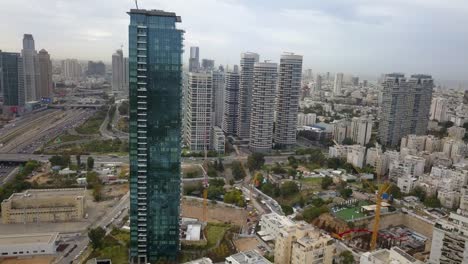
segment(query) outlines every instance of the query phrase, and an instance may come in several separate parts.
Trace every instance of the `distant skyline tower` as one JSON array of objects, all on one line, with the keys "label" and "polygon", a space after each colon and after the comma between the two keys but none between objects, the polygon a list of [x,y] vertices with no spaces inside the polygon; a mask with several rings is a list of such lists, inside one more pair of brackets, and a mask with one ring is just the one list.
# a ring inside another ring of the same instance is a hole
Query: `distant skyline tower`
[{"label": "distant skyline tower", "polygon": [[23,64],[22,59],[20,53],[6,52],[2,52],[0,49],[0,93],[3,97],[5,107],[6,106],[24,106],[24,87]]},{"label": "distant skyline tower", "polygon": [[336,95],[341,95],[343,87],[343,77],[344,77],[343,73],[337,73],[335,76],[333,91],[333,94]]},{"label": "distant skyline tower", "polygon": [[202,69],[207,70],[213,70],[215,66],[213,65],[215,65],[215,61],[210,59],[203,59],[202,62]]},{"label": "distant skyline tower", "polygon": [[41,49],[37,55],[39,68],[39,89],[36,90],[40,93],[37,94],[38,98],[51,98],[53,90],[52,73],[52,65],[49,53],[44,49]]},{"label": "distant skyline tower", "polygon": [[237,135],[242,139],[249,139],[250,135],[250,129],[251,107],[253,84],[254,68],[254,64],[259,61],[259,55],[255,53],[248,52],[246,53],[241,54],[240,68],[241,66],[240,75],[239,107]]},{"label": "distant skyline tower", "polygon": [[37,57],[37,52],[35,49],[35,44],[33,36],[30,34],[24,34],[23,41],[23,46],[22,53],[23,63],[24,79],[25,101],[27,102],[32,101],[36,101],[38,98],[37,94],[38,94],[37,90],[39,85],[39,69]]},{"label": "distant skyline tower", "polygon": [[128,13],[130,17],[129,33],[130,119],[129,123],[130,171],[130,262],[136,264],[157,263],[162,262],[175,263],[180,249],[180,228],[181,174],[181,155],[182,121],[181,114],[182,76],[183,30],[178,30],[175,24],[181,22],[181,18],[174,13],[157,10],[132,9]]},{"label": "distant skyline tower", "polygon": [[[252,102],[251,117],[250,122],[250,136],[249,147],[252,152],[268,152],[272,149],[274,119],[275,95],[277,86],[278,74],[278,68],[276,63],[262,62],[258,62],[254,64]],[[296,130],[297,123],[293,126]]]},{"label": "distant skyline tower", "polygon": [[394,73],[385,75],[383,82],[381,114],[379,122],[379,134],[380,143],[384,145],[397,146],[400,142],[401,138],[409,134],[424,135],[427,130],[434,83],[431,75],[413,75],[409,78],[405,78],[404,74]]},{"label": "distant skyline tower", "polygon": [[276,118],[274,138],[275,146],[282,148],[286,148],[294,146],[296,142],[297,121],[301,88],[303,56],[290,53],[286,53],[280,56],[279,74],[278,87],[276,95],[276,106],[275,104]]},{"label": "distant skyline tower", "polygon": [[214,126],[222,127],[222,123],[224,112],[224,105],[225,83],[225,73],[220,71],[212,71],[213,85],[213,114],[212,118]]},{"label": "distant skyline tower", "polygon": [[321,91],[322,89],[322,76],[319,74],[316,75],[315,84],[315,91]]},{"label": "distant skyline tower", "polygon": [[185,119],[184,140],[186,145],[193,151],[201,152],[210,149],[212,120],[213,92],[213,78],[211,73],[203,72],[190,72],[188,75],[188,80],[186,90],[187,93],[185,111]]},{"label": "distant skyline tower", "polygon": [[191,47],[190,48],[189,67],[189,72],[195,72],[199,70],[200,66],[199,47],[193,46]]},{"label": "distant skyline tower", "polygon": [[82,73],[82,69],[81,65],[78,61],[77,59],[67,59],[62,61],[62,75],[66,80],[73,81],[78,81],[81,77]]},{"label": "distant skyline tower", "polygon": [[119,48],[112,56],[112,89],[115,93],[119,93],[124,91],[124,62],[123,51]]},{"label": "distant skyline tower", "polygon": [[224,132],[229,135],[237,135],[238,118],[239,110],[238,111],[239,101],[239,95],[240,75],[238,71],[238,67],[235,66],[233,71],[228,71],[226,74],[226,84],[224,96],[224,110],[222,128]]}]

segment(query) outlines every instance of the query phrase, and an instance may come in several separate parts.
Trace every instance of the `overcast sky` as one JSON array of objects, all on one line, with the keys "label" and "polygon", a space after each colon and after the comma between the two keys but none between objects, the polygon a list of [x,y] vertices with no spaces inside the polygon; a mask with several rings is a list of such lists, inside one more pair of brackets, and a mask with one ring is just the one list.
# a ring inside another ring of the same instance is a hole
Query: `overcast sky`
[{"label": "overcast sky", "polygon": [[[365,76],[377,76],[384,72],[428,73],[441,80],[468,80],[466,73],[468,69],[468,0],[139,0],[140,8],[174,11],[183,18],[179,28],[186,29],[185,42],[186,50],[193,45],[199,46],[201,58],[214,58],[217,64],[238,64],[241,51],[257,51],[263,59],[278,61],[283,50],[304,55],[304,68],[312,68],[314,72],[341,72]],[[126,11],[134,6],[133,0],[0,0],[0,49],[7,51],[21,51],[22,35],[27,32],[34,35],[37,51],[45,47],[55,59],[72,58],[110,61],[113,51],[123,45],[125,52],[127,47],[127,28],[129,20]]]}]

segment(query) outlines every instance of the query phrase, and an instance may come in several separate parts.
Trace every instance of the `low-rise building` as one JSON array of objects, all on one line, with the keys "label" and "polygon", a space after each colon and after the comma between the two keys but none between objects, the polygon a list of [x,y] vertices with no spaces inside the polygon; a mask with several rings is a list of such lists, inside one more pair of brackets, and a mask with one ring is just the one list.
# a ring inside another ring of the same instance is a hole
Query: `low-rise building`
[{"label": "low-rise building", "polygon": [[452,209],[456,209],[459,207],[460,203],[460,193],[457,191],[450,190],[446,189],[440,189],[437,194],[437,197],[440,201],[442,206],[446,208]]},{"label": "low-rise building", "polygon": [[275,247],[275,262],[285,264],[319,263],[330,264],[333,262],[333,257],[335,249],[334,241],[329,235],[321,233],[320,230],[316,229],[312,226],[304,222],[298,222],[295,226],[284,228],[280,233],[277,239]]},{"label": "low-rise building", "polygon": [[272,263],[255,251],[251,250],[252,251],[241,252],[230,256],[225,259],[225,264],[272,264]]},{"label": "low-rise building", "polygon": [[416,178],[408,176],[402,176],[404,177],[399,177],[397,180],[397,186],[400,188],[401,192],[405,193],[407,194],[411,192],[415,185]]},{"label": "low-rise building", "polygon": [[351,145],[350,147],[349,145],[347,156],[347,162],[354,165],[355,166],[361,168],[364,166],[366,151],[366,147],[359,145]]},{"label": "low-rise building", "polygon": [[220,127],[214,126],[212,128],[212,137],[211,135],[212,141],[212,149],[218,153],[220,154],[224,154],[225,152],[225,137],[224,133]]},{"label": "low-rise building", "polygon": [[393,247],[390,250],[386,249],[381,249],[376,251],[370,252],[366,252],[362,254],[360,260],[360,264],[424,264],[420,261],[411,256],[398,247]]},{"label": "low-rise building", "polygon": [[46,222],[56,222],[77,221],[83,219],[86,213],[85,189],[81,188],[71,188],[69,189],[46,189],[28,190],[22,193],[15,193],[1,203],[2,213],[2,220],[4,224],[15,223]]},{"label": "low-rise building", "polygon": [[0,258],[7,257],[20,257],[36,255],[52,255],[56,253],[58,233],[39,233],[35,234],[7,235],[0,235]]},{"label": "low-rise building", "polygon": [[466,130],[465,128],[456,126],[453,126],[447,129],[449,137],[451,137],[458,140],[463,140],[464,136],[465,136]]},{"label": "low-rise building", "polygon": [[316,117],[317,117],[315,113],[303,114],[305,113],[298,113],[298,127],[306,126],[310,126],[315,124],[316,122]]}]

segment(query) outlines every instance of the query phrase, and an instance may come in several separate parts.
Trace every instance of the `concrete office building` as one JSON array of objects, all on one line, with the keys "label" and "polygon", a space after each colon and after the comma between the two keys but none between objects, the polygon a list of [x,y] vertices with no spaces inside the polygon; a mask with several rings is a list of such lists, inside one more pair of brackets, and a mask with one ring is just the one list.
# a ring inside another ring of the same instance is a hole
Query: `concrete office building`
[{"label": "concrete office building", "polygon": [[240,76],[236,66],[232,72],[227,72],[226,77],[226,84],[224,96],[224,100],[223,119],[222,128],[225,133],[229,135],[235,135],[237,134],[239,107],[238,109],[239,103],[239,86]]},{"label": "concrete office building", "polygon": [[322,89],[322,76],[319,74],[317,74],[315,81],[315,91],[321,91]]},{"label": "concrete office building", "polygon": [[36,233],[32,234],[10,235],[0,235],[0,258],[15,257],[22,257],[38,255],[55,255],[58,244],[58,233]]},{"label": "concrete office building", "polygon": [[[259,60],[259,55],[255,53],[242,53],[241,56],[240,66],[241,68],[240,76],[239,97],[239,110],[238,119],[237,136],[243,139],[249,139],[250,135],[251,122],[250,121],[252,110],[252,103],[254,79],[254,66]],[[273,112],[274,103],[268,111]]]},{"label": "concrete office building", "polygon": [[292,227],[296,225],[294,221],[290,219],[286,216],[280,215],[276,213],[268,213],[270,214],[265,214],[261,216],[260,222],[259,224],[261,228],[260,232],[258,234],[261,236],[262,240],[275,242],[279,235],[281,231],[285,228]]},{"label": "concrete office building", "polygon": [[270,151],[272,147],[273,133],[274,117],[275,93],[277,85],[278,73],[276,63],[261,62],[254,63],[253,87],[251,103],[250,132],[250,136],[249,147],[252,152],[266,152]]},{"label": "concrete office building", "polygon": [[23,41],[22,57],[23,59],[24,84],[25,96],[25,100],[26,102],[38,100],[38,96],[37,92],[39,84],[39,67],[37,55],[37,51],[35,49],[35,44],[33,36],[30,34],[24,34]]},{"label": "concrete office building", "polygon": [[281,56],[279,68],[278,90],[277,88],[275,111],[276,109],[276,123],[274,137],[275,146],[282,148],[286,148],[294,146],[296,143],[296,134],[297,116],[299,108],[300,91],[301,87],[302,73],[302,62],[303,58],[301,55],[297,55],[290,53],[286,53]]},{"label": "concrete office building", "polygon": [[20,53],[4,52],[0,51],[0,93],[3,97],[3,101],[5,106],[24,106],[25,101],[24,94],[24,85],[23,66],[23,62]]},{"label": "concrete office building", "polygon": [[382,84],[383,88],[382,97],[382,107],[379,128],[379,134],[380,142],[385,145],[395,146],[399,144],[402,137],[411,134],[422,135],[426,133],[429,117],[429,112],[431,103],[433,86],[434,86],[432,77],[428,75],[413,75],[408,79],[402,74],[386,74]]},{"label": "concrete office building", "polygon": [[85,216],[86,212],[86,208],[85,189],[76,188],[70,189],[46,189],[28,190],[22,193],[15,193],[1,203],[2,213],[2,220],[4,224],[21,223],[59,222],[76,221],[82,220]]},{"label": "concrete office building", "polygon": [[372,130],[372,126],[373,124],[372,117],[367,116],[369,117],[356,117],[352,118],[351,123],[351,139],[357,144],[364,146],[370,141]]},{"label": "concrete office building", "polygon": [[201,62],[202,66],[201,65],[202,69],[207,70],[213,70],[215,66],[215,61],[210,59],[202,59],[202,64]]},{"label": "concrete office building", "polygon": [[335,76],[334,84],[333,89],[333,94],[336,95],[341,95],[343,87],[343,80],[344,76],[343,73],[337,73]]},{"label": "concrete office building", "polygon": [[196,72],[199,70],[200,66],[199,47],[190,47],[189,67],[189,72]]},{"label": "concrete office building", "polygon": [[101,61],[97,62],[92,61],[88,61],[88,67],[87,72],[86,72],[88,76],[104,76],[106,73],[106,68],[105,64]]},{"label": "concrete office building", "polygon": [[290,264],[317,263],[332,264],[335,247],[334,244],[334,240],[328,235],[322,233],[311,225],[301,221],[294,226],[284,228],[280,233],[276,241],[275,248],[275,263]]},{"label": "concrete office building", "polygon": [[77,81],[81,78],[82,74],[82,68],[78,60],[74,59],[67,59],[62,61],[62,75],[66,80],[71,81]]},{"label": "concrete office building", "polygon": [[341,144],[342,143],[344,139],[352,137],[351,136],[351,122],[347,119],[343,119],[341,120],[337,120],[333,121],[333,139],[339,143]]},{"label": "concrete office building", "polygon": [[211,138],[212,116],[212,107],[213,81],[211,73],[194,72],[190,72],[188,76],[188,85],[186,89],[187,95],[185,105],[185,122],[184,137],[186,146],[190,148],[193,151],[203,151],[206,149],[211,149]]},{"label": "concrete office building", "polygon": [[37,89],[37,99],[46,98],[50,98],[52,95],[53,90],[52,73],[52,65],[49,53],[44,49],[42,49],[37,56],[39,68],[39,89]]},{"label": "concrete office building", "polygon": [[212,97],[213,99],[213,104],[212,108],[213,110],[213,114],[212,118],[214,127],[215,126],[222,127],[223,118],[224,112],[224,105],[225,83],[225,73],[220,71],[212,71],[213,93]]},{"label": "concrete office building", "polygon": [[124,62],[123,51],[119,48],[112,56],[112,89],[114,93],[120,93],[124,92],[125,88],[124,73],[125,75],[124,68]]},{"label": "concrete office building", "polygon": [[449,219],[439,219],[434,226],[429,261],[430,264],[443,264],[464,263],[468,263],[468,220],[467,216],[455,213],[450,213]]},{"label": "concrete office building", "polygon": [[[176,261],[180,247],[181,153],[182,124],[181,111],[183,31],[176,28],[176,23],[181,22],[181,18],[174,13],[157,10],[132,9],[129,13],[130,17],[129,33],[130,119],[129,125],[130,135],[130,242],[130,262],[139,264],[154,263],[163,260],[170,262]],[[166,43],[165,49],[159,48],[160,43]]]}]

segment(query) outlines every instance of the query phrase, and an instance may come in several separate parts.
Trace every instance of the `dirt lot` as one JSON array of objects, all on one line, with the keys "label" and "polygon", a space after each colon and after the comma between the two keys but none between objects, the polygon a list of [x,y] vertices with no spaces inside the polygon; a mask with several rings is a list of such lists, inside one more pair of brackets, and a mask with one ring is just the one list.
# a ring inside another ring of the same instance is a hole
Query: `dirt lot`
[{"label": "dirt lot", "polygon": [[103,194],[105,199],[109,199],[118,197],[119,198],[126,194],[129,190],[129,185],[127,184],[113,184],[109,185],[104,185],[103,189],[102,190],[102,194]]},{"label": "dirt lot", "polygon": [[17,259],[9,259],[1,260],[0,258],[0,264],[49,264],[53,262],[54,257],[50,256],[38,256],[36,257],[25,258]]},{"label": "dirt lot", "polygon": [[[220,203],[216,204],[212,204],[211,202],[208,202],[208,212],[207,214],[208,222],[220,222],[222,223],[229,222],[240,226],[244,225],[247,217],[247,211],[243,209],[235,208],[228,207]],[[188,200],[184,198],[182,201],[182,216],[187,217],[201,219],[203,216],[202,201],[196,200]]]},{"label": "dirt lot", "polygon": [[258,241],[256,237],[252,238],[241,238],[237,240],[234,241],[234,243],[236,247],[239,252],[244,251],[254,250],[256,249],[258,250],[257,246],[260,242]]}]

